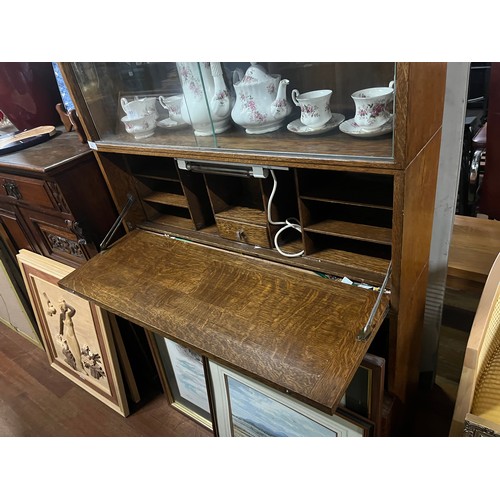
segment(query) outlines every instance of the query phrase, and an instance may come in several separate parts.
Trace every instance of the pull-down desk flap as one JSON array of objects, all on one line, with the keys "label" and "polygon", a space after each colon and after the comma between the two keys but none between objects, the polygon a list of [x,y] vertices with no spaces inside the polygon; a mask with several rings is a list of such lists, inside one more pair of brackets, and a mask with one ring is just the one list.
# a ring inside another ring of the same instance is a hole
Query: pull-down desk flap
[{"label": "pull-down desk flap", "polygon": [[[136,324],[190,347],[209,358],[238,370],[332,415],[369,347],[374,332],[366,342],[355,339],[366,323],[377,299],[376,292],[322,278],[311,272],[141,230],[136,230],[61,280],[61,286]],[[389,299],[384,295],[373,321],[375,333],[387,313]]]}]

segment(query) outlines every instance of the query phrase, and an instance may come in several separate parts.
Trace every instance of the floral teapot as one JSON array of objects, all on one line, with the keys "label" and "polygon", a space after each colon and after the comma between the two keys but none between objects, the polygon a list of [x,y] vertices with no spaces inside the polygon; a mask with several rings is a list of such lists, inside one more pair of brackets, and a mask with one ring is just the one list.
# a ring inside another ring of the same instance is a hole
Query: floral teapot
[{"label": "floral teapot", "polygon": [[286,79],[281,79],[280,75],[266,73],[263,67],[253,62],[242,77],[242,72],[235,71],[233,75],[233,84],[236,95],[236,102],[231,112],[231,116],[235,123],[244,127],[249,134],[261,134],[275,131],[281,127],[285,118],[292,112],[292,105],[286,100],[286,87],[290,82]]},{"label": "floral teapot", "polygon": [[184,100],[181,107],[182,119],[193,126],[195,136],[206,136],[223,132],[231,126],[230,118],[231,108],[230,96],[224,81],[221,63],[214,63],[180,62],[176,64],[184,95]]}]

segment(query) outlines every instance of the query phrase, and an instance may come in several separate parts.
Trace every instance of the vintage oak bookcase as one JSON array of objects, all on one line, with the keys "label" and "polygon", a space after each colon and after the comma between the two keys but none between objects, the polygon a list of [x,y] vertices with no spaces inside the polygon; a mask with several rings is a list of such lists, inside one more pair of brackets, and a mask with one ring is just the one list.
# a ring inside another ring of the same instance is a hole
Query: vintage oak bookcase
[{"label": "vintage oak bookcase", "polygon": [[[288,79],[287,100],[292,90],[332,89],[331,110],[350,121],[354,115],[353,91],[395,83],[391,132],[377,136],[352,136],[338,127],[323,134],[295,134],[286,125],[301,116],[295,105],[280,129],[264,134],[249,134],[233,120],[224,132],[196,135],[191,124],[173,126],[164,108],[156,103],[157,127],[149,138],[136,139],[124,129],[121,101],[182,94],[190,91],[181,85],[181,64],[169,63],[61,63],[61,68],[89,141],[109,187],[118,211],[123,211],[126,235],[61,281],[60,285],[143,327],[189,347],[199,353],[332,415],[364,355],[370,351],[387,359],[386,392],[409,415],[419,376],[421,334],[425,301],[446,76],[446,63],[384,63],[260,63],[264,72]],[[245,71],[251,63],[197,64],[209,116],[214,119],[211,101],[221,84],[232,105],[237,97],[231,78]],[[223,76],[207,82],[205,69],[221,66]],[[276,236],[288,218],[293,225]]]}]

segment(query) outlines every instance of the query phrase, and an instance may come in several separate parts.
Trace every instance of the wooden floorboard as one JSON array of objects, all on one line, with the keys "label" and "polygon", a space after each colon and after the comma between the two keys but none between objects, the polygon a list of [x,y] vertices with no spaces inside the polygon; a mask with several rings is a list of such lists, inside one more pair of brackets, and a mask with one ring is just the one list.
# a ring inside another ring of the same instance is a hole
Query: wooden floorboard
[{"label": "wooden floorboard", "polygon": [[129,417],[123,417],[70,381],[57,371],[50,367],[45,352],[0,322],[0,436],[37,437],[130,437],[180,437],[184,436],[203,437],[213,436],[212,432],[179,412],[169,405],[165,396],[161,394],[133,412]]}]

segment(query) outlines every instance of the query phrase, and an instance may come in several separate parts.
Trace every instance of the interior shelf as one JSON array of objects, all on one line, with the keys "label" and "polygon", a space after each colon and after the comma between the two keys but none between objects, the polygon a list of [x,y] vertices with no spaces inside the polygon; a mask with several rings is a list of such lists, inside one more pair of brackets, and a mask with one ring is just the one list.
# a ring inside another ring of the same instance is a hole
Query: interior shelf
[{"label": "interior shelf", "polygon": [[145,201],[155,203],[185,208],[188,208],[188,204],[186,199],[183,195],[179,195],[171,193],[159,192],[155,192],[143,197]]},{"label": "interior shelf", "polygon": [[324,220],[304,228],[305,231],[309,231],[333,235],[347,238],[351,238],[364,241],[369,241],[387,245],[391,245],[392,241],[392,230],[388,228],[372,226],[363,224],[353,223],[335,220]]},{"label": "interior shelf", "polygon": [[162,214],[157,217],[152,221],[155,225],[168,226],[172,226],[183,229],[190,230],[195,229],[193,222],[190,218],[186,218],[173,215],[169,214]]},{"label": "interior shelf", "polygon": [[340,203],[357,204],[370,207],[392,209],[393,203],[393,180],[392,176],[376,174],[336,171],[312,171],[308,170],[299,172],[297,176],[298,180],[299,196],[304,199],[308,199],[320,201],[328,201]]},{"label": "interior shelf", "polygon": [[153,172],[149,171],[135,173],[136,177],[148,179],[165,180],[175,182],[180,182],[180,181],[176,173],[174,174],[170,172],[166,171],[161,171],[155,169]]},{"label": "interior shelf", "polygon": [[359,202],[361,201],[344,200],[336,198],[335,199],[329,198],[325,198],[318,196],[307,196],[301,195],[300,198],[304,200],[316,201],[326,203],[332,203],[344,205],[348,205],[385,210],[392,211],[392,206],[371,203]]}]

